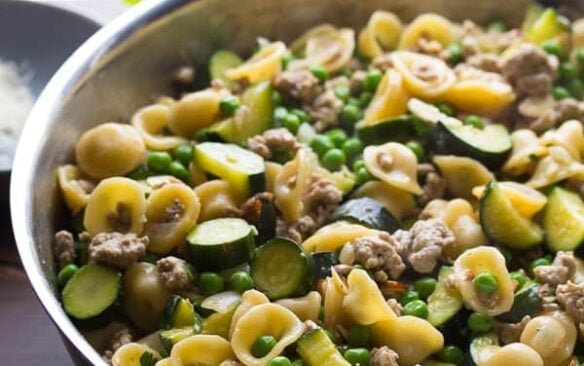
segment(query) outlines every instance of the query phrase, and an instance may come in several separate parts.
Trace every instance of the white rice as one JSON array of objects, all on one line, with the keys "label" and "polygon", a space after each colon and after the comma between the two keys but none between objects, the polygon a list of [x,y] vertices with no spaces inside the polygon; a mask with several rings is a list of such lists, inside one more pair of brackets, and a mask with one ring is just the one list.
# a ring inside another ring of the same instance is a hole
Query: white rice
[{"label": "white rice", "polygon": [[13,62],[7,61],[0,59],[0,170],[6,170],[10,168],[12,164],[13,156],[22,127],[33,105],[33,97],[27,86],[27,83],[31,77],[30,73],[25,72],[22,67]]}]

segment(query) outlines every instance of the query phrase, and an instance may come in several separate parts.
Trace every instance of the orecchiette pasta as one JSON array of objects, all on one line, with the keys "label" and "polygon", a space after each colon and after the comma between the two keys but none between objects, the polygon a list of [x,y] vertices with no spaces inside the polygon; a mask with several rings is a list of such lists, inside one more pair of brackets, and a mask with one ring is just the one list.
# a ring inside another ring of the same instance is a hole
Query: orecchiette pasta
[{"label": "orecchiette pasta", "polygon": [[84,217],[84,226],[90,236],[94,236],[100,233],[114,231],[141,234],[145,220],[146,202],[143,190],[139,183],[128,178],[118,177],[103,179],[91,194],[88,201]]},{"label": "orecchiette pasta", "polygon": [[236,309],[231,320],[230,333],[230,339],[235,329],[235,326],[239,319],[253,307],[258,305],[265,304],[270,302],[266,295],[256,290],[248,290],[242,294],[241,302]]},{"label": "orecchiette pasta", "polygon": [[412,49],[417,47],[421,39],[429,41],[436,41],[445,46],[451,43],[453,38],[452,31],[453,27],[449,20],[439,15],[430,13],[428,14],[422,14],[412,21],[404,30],[399,43],[399,48],[404,49]]},{"label": "orecchiette pasta", "polygon": [[204,170],[198,165],[192,162],[191,162],[188,167],[190,180],[193,185],[197,186],[201,185],[206,182],[207,182],[207,176]]},{"label": "orecchiette pasta", "polygon": [[172,366],[186,366],[190,365],[209,366],[216,366],[224,361],[236,358],[228,341],[221,337],[216,335],[194,335],[178,342],[172,348],[170,356]]},{"label": "orecchiette pasta", "polygon": [[357,269],[353,269],[348,276],[348,290],[343,300],[343,308],[345,313],[356,323],[362,325],[369,325],[383,321],[394,321],[397,317],[393,311],[386,302],[378,286],[364,270]]},{"label": "orecchiette pasta", "polygon": [[580,178],[584,177],[584,165],[578,161],[575,160],[568,150],[561,146],[552,146],[548,148],[548,155],[539,161],[533,174],[529,181],[525,184],[533,188],[541,188],[569,178],[576,177]]},{"label": "orecchiette pasta", "polygon": [[[91,177],[97,179],[124,175],[130,172],[140,165],[144,160],[146,156],[146,148],[143,140],[139,132],[132,126],[124,124],[114,123],[105,123],[86,131],[80,138],[77,143],[75,152],[77,164],[82,171]],[[123,159],[119,158],[123,155]]]},{"label": "orecchiette pasta", "polygon": [[154,366],[172,366],[172,361],[170,357],[168,357],[163,359],[162,359],[157,362]]},{"label": "orecchiette pasta", "polygon": [[386,50],[390,50],[396,48],[399,42],[403,26],[399,18],[393,13],[385,11],[376,11],[371,16],[366,27],[359,33],[358,41],[360,54],[369,58],[374,58],[383,54]]},{"label": "orecchiette pasta", "polygon": [[197,222],[201,207],[198,196],[191,188],[184,184],[180,183],[167,184],[156,190],[149,196],[146,206],[146,222],[143,233],[149,237],[149,244],[148,249],[155,253],[166,254],[183,242],[189,231],[194,227]]},{"label": "orecchiette pasta", "polygon": [[402,75],[404,84],[406,88],[412,95],[420,98],[433,99],[441,97],[456,81],[456,77],[454,73],[444,61],[430,56],[407,51],[393,52],[391,58],[395,68]]},{"label": "orecchiette pasta", "polygon": [[327,328],[332,329],[336,329],[337,325],[346,325],[350,324],[350,320],[343,307],[344,298],[348,291],[347,287],[336,271],[332,271],[332,276],[326,279],[324,287],[324,323]]},{"label": "orecchiette pasta", "polygon": [[184,96],[170,108],[170,113],[168,126],[172,132],[179,136],[186,138],[192,138],[197,130],[208,126],[217,120],[219,116],[219,105],[221,98],[221,94],[213,89],[208,89],[191,93]]},{"label": "orecchiette pasta", "polygon": [[478,356],[478,366],[506,366],[510,365],[519,366],[544,366],[543,361],[537,352],[530,347],[521,343],[512,343],[503,347],[495,346],[487,346],[482,349]]},{"label": "orecchiette pasta", "polygon": [[433,157],[433,162],[437,165],[443,178],[446,179],[448,191],[455,196],[470,199],[472,198],[472,188],[477,186],[484,185],[494,178],[493,174],[483,165],[479,162],[473,159],[451,155],[437,156]]},{"label": "orecchiette pasta", "polygon": [[532,130],[524,129],[520,129],[511,133],[512,149],[511,154],[502,169],[504,173],[513,176],[519,176],[531,170],[535,164],[535,160],[547,154],[547,149],[543,146],[541,144],[536,134]]},{"label": "orecchiette pasta", "polygon": [[565,313],[559,312],[542,315],[534,318],[529,321],[522,332],[520,337],[521,343],[528,345],[536,351],[542,358],[545,366],[555,366],[564,365],[572,355],[578,334],[576,327],[571,319]]},{"label": "orecchiette pasta", "polygon": [[128,343],[119,348],[113,355],[111,360],[113,366],[142,366],[141,361],[140,361],[144,354],[147,353],[151,354],[152,360],[155,361],[160,359],[160,355],[154,350],[144,345],[137,343]]},{"label": "orecchiette pasta", "polygon": [[90,196],[90,192],[93,188],[93,181],[84,178],[82,172],[76,166],[69,164],[58,167],[57,174],[58,180],[65,202],[68,207],[74,214],[80,211],[86,206]]},{"label": "orecchiette pasta", "polygon": [[201,207],[198,221],[201,222],[224,216],[225,210],[231,208],[238,208],[244,202],[244,198],[237,192],[229,182],[222,180],[212,180],[197,186],[194,190],[195,194],[199,197]]},{"label": "orecchiette pasta", "polygon": [[312,171],[312,164],[307,152],[303,149],[299,149],[294,160],[285,164],[282,170],[276,179],[274,191],[275,203],[278,208],[282,213],[287,222],[293,222],[299,219],[303,211],[302,195],[308,187],[311,179]]},{"label": "orecchiette pasta", "polygon": [[327,36],[338,31],[332,24],[325,23],[311,28],[304,33],[291,43],[289,47],[290,51],[296,53],[300,53],[305,50],[307,43],[309,39]]},{"label": "orecchiette pasta", "polygon": [[171,107],[161,104],[157,104],[145,107],[136,112],[132,118],[131,123],[141,135],[147,148],[153,150],[165,151],[176,147],[187,142],[184,138],[176,136],[167,136],[163,134],[165,128],[168,128],[170,117]]},{"label": "orecchiette pasta", "polygon": [[346,28],[338,29],[323,28],[316,31],[310,32],[305,35],[305,58],[300,60],[295,60],[290,63],[288,68],[293,70],[306,68],[315,64],[320,65],[330,72],[336,72],[345,66],[352,57],[355,47],[354,31]]},{"label": "orecchiette pasta", "polygon": [[365,165],[371,174],[382,181],[392,186],[410,193],[416,194],[420,194],[422,191],[417,181],[417,159],[413,151],[400,143],[390,142],[383,145],[366,147],[363,153],[363,158]]},{"label": "orecchiette pasta", "polygon": [[302,297],[296,298],[292,298],[282,299],[275,302],[275,303],[284,307],[293,312],[300,320],[304,321],[308,320],[317,321],[321,307],[322,296],[316,291],[311,291],[306,295]]},{"label": "orecchiette pasta", "polygon": [[266,191],[273,193],[275,189],[276,185],[276,180],[278,176],[281,172],[283,168],[283,165],[273,162],[265,162],[266,189]]},{"label": "orecchiette pasta", "polygon": [[345,244],[350,241],[365,236],[375,235],[378,231],[356,224],[352,224],[345,222],[336,222],[323,227],[306,240],[302,244],[304,250],[309,253],[318,252],[333,252],[341,248]]},{"label": "orecchiette pasta", "polygon": [[564,147],[571,155],[575,160],[580,161],[582,152],[584,148],[584,130],[580,121],[575,120],[571,120],[564,123],[556,130],[550,130],[543,134],[540,140],[542,144],[546,146],[555,145]]},{"label": "orecchiette pasta", "polygon": [[[493,316],[501,314],[510,310],[514,301],[514,288],[505,263],[505,259],[501,253],[495,248],[482,246],[468,250],[460,255],[456,260],[454,265],[456,280],[456,284],[467,306],[475,311],[485,313]],[[488,296],[477,291],[473,283],[474,277],[482,273],[489,273],[495,277],[498,285],[495,293]]]},{"label": "orecchiette pasta", "polygon": [[[262,366],[282,352],[284,348],[293,343],[304,333],[304,325],[293,312],[277,304],[262,304],[253,307],[240,318],[235,325],[231,340],[231,345],[235,354],[240,361],[249,366]],[[277,342],[271,350],[263,357],[257,358],[252,355],[251,349],[253,344],[259,336],[265,335],[270,335],[276,338]]]},{"label": "orecchiette pasta", "polygon": [[[510,201],[512,206],[523,216],[530,219],[545,206],[547,199],[543,194],[536,190],[520,183],[508,181],[498,183],[503,193]],[[482,197],[485,187],[483,186],[473,188],[473,193],[478,198]]]},{"label": "orecchiette pasta", "polygon": [[379,202],[394,216],[398,219],[401,219],[414,213],[417,207],[415,199],[413,195],[380,181],[371,181],[364,184],[355,190],[353,194],[354,197],[367,197],[372,198]]},{"label": "orecchiette pasta", "polygon": [[372,100],[365,112],[363,122],[360,123],[365,125],[405,114],[407,110],[407,105],[408,95],[403,84],[403,78],[401,74],[393,69],[388,69],[380,83]]},{"label": "orecchiette pasta", "polygon": [[282,58],[286,52],[286,45],[282,42],[274,42],[263,47],[246,62],[232,69],[227,70],[225,74],[228,78],[235,80],[240,79],[244,79],[251,83],[255,83],[272,79],[282,70]]}]

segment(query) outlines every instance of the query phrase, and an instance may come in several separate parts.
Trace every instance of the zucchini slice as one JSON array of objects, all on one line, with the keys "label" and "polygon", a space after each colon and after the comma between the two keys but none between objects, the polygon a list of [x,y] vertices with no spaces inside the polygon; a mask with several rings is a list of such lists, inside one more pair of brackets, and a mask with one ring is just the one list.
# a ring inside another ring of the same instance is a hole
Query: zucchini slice
[{"label": "zucchini slice", "polygon": [[530,248],[542,242],[543,238],[543,233],[540,227],[528,219],[524,217],[513,207],[511,202],[499,186],[497,182],[493,180],[487,186],[481,198],[479,211],[481,224],[484,232],[494,243],[500,244],[510,248],[522,250]]},{"label": "zucchini slice", "polygon": [[543,226],[545,231],[547,247],[553,252],[562,251],[570,251],[575,250],[581,245],[584,240],[584,204],[581,198],[575,193],[566,190],[559,187],[554,187],[550,193],[547,204],[544,209],[543,218]]},{"label": "zucchini slice", "polygon": [[245,221],[239,218],[221,218],[204,222],[195,227],[187,237],[188,244],[191,256],[191,260],[198,269],[225,269],[230,268],[250,260],[255,245],[254,238],[255,232],[254,228]]},{"label": "zucchini slice", "polygon": [[489,346],[499,346],[499,340],[497,335],[493,333],[487,333],[489,334],[482,335],[477,337],[472,340],[469,347],[469,351],[472,361],[474,365],[478,365],[478,361],[479,355],[483,348]]},{"label": "zucchini slice", "polygon": [[445,323],[457,314],[464,304],[460,293],[446,286],[446,278],[454,272],[454,268],[447,266],[442,266],[439,272],[437,285],[433,293],[427,298],[428,308],[428,317],[427,319],[433,326],[438,327]]},{"label": "zucchini slice", "polygon": [[334,210],[332,216],[332,221],[344,220],[358,223],[371,228],[379,230],[383,230],[392,233],[401,228],[397,219],[381,204],[375,200],[364,196],[363,198],[353,199],[346,202]]},{"label": "zucchini slice", "polygon": [[166,329],[186,327],[194,328],[198,319],[200,324],[197,313],[195,312],[193,304],[188,299],[175,295],[174,295],[169,298],[163,313],[163,327]]},{"label": "zucchini slice", "polygon": [[233,82],[229,79],[225,75],[225,71],[229,69],[234,68],[242,64],[244,62],[239,55],[231,51],[227,50],[219,50],[212,55],[209,61],[209,74],[210,80],[217,79],[217,78],[222,80],[228,84]]},{"label": "zucchini slice", "polygon": [[331,268],[340,263],[336,253],[332,252],[321,252],[319,253],[315,253],[311,255],[314,263],[315,273],[315,279],[324,279],[327,277],[332,276]]},{"label": "zucchini slice", "polygon": [[324,330],[320,328],[305,333],[297,342],[297,351],[304,363],[308,366],[350,366],[351,364],[347,361],[344,358]]},{"label": "zucchini slice", "polygon": [[499,318],[503,321],[513,323],[520,322],[524,316],[535,314],[540,310],[543,301],[539,295],[539,287],[534,281],[533,283],[524,285],[519,291],[515,293],[513,306],[509,312],[502,314]]},{"label": "zucchini slice", "polygon": [[178,328],[174,329],[162,330],[158,333],[160,340],[164,347],[167,352],[170,352],[173,346],[180,341],[186,338],[196,334],[192,327],[186,327],[182,328]]},{"label": "zucchini slice", "polygon": [[270,82],[263,82],[248,88],[241,97],[241,101],[242,105],[248,108],[249,112],[241,115],[237,114],[233,117],[217,123],[209,127],[208,132],[211,140],[217,140],[244,145],[248,138],[259,134],[273,127],[273,117],[274,109],[273,94],[274,90]]},{"label": "zucchini slice", "polygon": [[205,171],[230,182],[234,188],[247,197],[252,194],[264,191],[265,187],[265,168],[263,158],[251,151],[245,149],[233,144],[228,144],[212,142],[204,142],[195,146],[195,155],[197,164]]},{"label": "zucchini slice", "polygon": [[505,126],[498,124],[487,125],[482,129],[460,123],[448,123],[438,122],[432,131],[431,148],[436,155],[450,155],[465,156],[479,161],[489,168],[495,168],[504,163],[512,149],[512,145],[510,136]]},{"label": "zucchini slice", "polygon": [[312,258],[303,252],[301,247],[294,242],[283,238],[274,238],[257,249],[251,263],[251,275],[258,289],[265,293],[270,299],[275,300],[287,297],[296,297],[305,295],[309,289],[312,275]]},{"label": "zucchini slice", "polygon": [[94,264],[89,264],[82,267],[73,275],[64,288],[62,294],[62,301],[65,312],[72,317],[78,320],[86,320],[93,319],[105,313],[116,306],[120,297],[121,281],[121,277],[120,273],[113,269],[105,266]]},{"label": "zucchini slice", "polygon": [[384,143],[390,141],[405,141],[415,136],[415,129],[412,116],[402,116],[395,118],[372,123],[365,123],[365,121],[360,121],[356,126],[356,130],[358,137],[362,140],[365,145],[375,145]]}]

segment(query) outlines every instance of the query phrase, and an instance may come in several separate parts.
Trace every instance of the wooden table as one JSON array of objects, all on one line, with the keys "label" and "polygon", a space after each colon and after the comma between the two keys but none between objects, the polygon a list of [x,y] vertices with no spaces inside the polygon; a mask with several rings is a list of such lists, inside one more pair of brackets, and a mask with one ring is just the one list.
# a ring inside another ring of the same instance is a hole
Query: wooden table
[{"label": "wooden table", "polygon": [[0,327],[2,334],[0,341],[1,364],[6,366],[21,365],[72,366],[73,364],[68,355],[61,340],[60,335],[34,294],[21,266],[12,237],[11,229],[7,224],[0,222],[0,237],[2,241],[0,245]]}]

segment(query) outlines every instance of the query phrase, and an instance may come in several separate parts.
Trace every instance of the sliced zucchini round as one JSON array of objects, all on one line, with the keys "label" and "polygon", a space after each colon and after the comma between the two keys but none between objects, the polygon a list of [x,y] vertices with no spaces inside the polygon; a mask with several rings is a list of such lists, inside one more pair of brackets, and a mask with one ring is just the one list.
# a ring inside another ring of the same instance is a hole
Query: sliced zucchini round
[{"label": "sliced zucchini round", "polygon": [[280,298],[301,296],[305,295],[309,289],[312,276],[312,259],[295,242],[282,238],[276,238],[267,242],[256,250],[255,254],[251,263],[251,273],[257,288],[266,294],[270,299],[275,300]]},{"label": "sliced zucchini round", "polygon": [[453,267],[446,266],[442,266],[438,275],[438,281],[435,291],[427,298],[428,308],[428,317],[427,319],[433,326],[438,327],[445,323],[457,314],[463,306],[463,301],[460,293],[449,288],[446,284],[447,279],[454,271]]},{"label": "sliced zucchini round", "polygon": [[331,268],[340,263],[337,254],[333,252],[322,252],[311,254],[314,263],[315,273],[315,279],[324,279],[328,277],[332,276]]},{"label": "sliced zucchini round", "polygon": [[195,227],[187,237],[188,244],[191,255],[191,260],[198,269],[209,269],[213,270],[230,268],[250,260],[255,244],[254,238],[255,232],[254,228],[244,220],[237,218],[221,218],[204,222]]},{"label": "sliced zucchini round", "polygon": [[510,311],[499,316],[500,319],[505,322],[514,323],[520,322],[526,315],[536,314],[541,309],[542,301],[540,295],[539,286],[534,282],[530,284],[527,284],[514,294],[514,301],[513,306]]},{"label": "sliced zucchini round", "polygon": [[242,194],[247,197],[253,194],[264,191],[265,187],[265,168],[263,158],[251,151],[245,149],[233,144],[227,144],[212,142],[204,142],[195,146],[195,156],[197,164],[205,171],[228,181]]},{"label": "sliced zucchini round", "polygon": [[116,305],[119,299],[121,284],[121,277],[120,273],[113,269],[105,266],[94,264],[89,264],[80,268],[71,278],[67,283],[62,293],[62,302],[66,313],[77,320],[86,320],[95,318],[105,313]]},{"label": "sliced zucchini round", "polygon": [[412,116],[403,116],[391,119],[379,121],[374,123],[361,121],[356,125],[357,134],[364,144],[369,145],[381,144],[390,141],[404,141],[415,137],[415,130]]},{"label": "sliced zucchini round", "polygon": [[480,205],[480,219],[482,226],[484,232],[494,243],[521,250],[530,248],[542,242],[543,238],[543,232],[539,226],[523,216],[520,213],[512,204],[510,200],[504,193],[496,181],[492,180],[487,186],[481,198]]},{"label": "sliced zucchini round", "polygon": [[158,334],[161,342],[167,352],[170,352],[173,346],[180,341],[191,336],[196,334],[192,327],[184,327],[182,328],[178,328],[165,330],[161,330]]},{"label": "sliced zucchini round", "polygon": [[169,299],[165,307],[163,314],[163,325],[165,329],[194,326],[197,316],[195,312],[193,304],[187,299],[173,294]]},{"label": "sliced zucchini round", "polygon": [[332,221],[345,220],[358,223],[371,228],[379,230],[383,230],[392,233],[401,228],[397,219],[381,204],[375,200],[364,196],[363,198],[353,199],[346,202],[334,210],[332,216]]},{"label": "sliced zucchini round", "polygon": [[233,82],[225,76],[225,71],[229,69],[237,67],[243,63],[243,61],[239,55],[231,51],[227,50],[219,50],[212,55],[209,61],[209,75],[211,80],[218,78],[228,83]]},{"label": "sliced zucchini round", "polygon": [[553,252],[562,251],[569,251],[576,250],[584,241],[584,204],[581,198],[575,193],[566,190],[559,187],[554,187],[548,197],[548,201],[544,209],[543,218],[543,224],[546,236],[546,243],[548,248]]},{"label": "sliced zucchini round", "polygon": [[431,148],[435,154],[465,156],[479,161],[489,168],[495,168],[503,164],[511,151],[512,147],[510,136],[505,126],[498,124],[493,124],[487,125],[482,129],[460,123],[446,123],[439,121],[432,131]]}]

